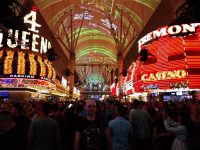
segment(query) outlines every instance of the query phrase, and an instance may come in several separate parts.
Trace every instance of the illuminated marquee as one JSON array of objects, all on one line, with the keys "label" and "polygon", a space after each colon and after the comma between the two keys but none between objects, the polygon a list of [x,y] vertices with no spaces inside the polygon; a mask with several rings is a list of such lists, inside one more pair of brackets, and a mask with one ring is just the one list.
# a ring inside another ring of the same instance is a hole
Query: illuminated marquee
[{"label": "illuminated marquee", "polygon": [[36,22],[36,11],[32,11],[24,17],[24,23],[30,24],[31,26],[32,27],[27,29],[31,32],[15,30],[9,28],[6,34],[5,31],[0,30],[0,48],[6,46],[10,48],[11,48],[30,49],[35,52],[46,53],[47,51],[47,49],[51,48],[51,44],[48,40],[43,37],[38,35],[39,31],[38,32],[37,28],[42,26]]},{"label": "illuminated marquee", "polygon": [[10,75],[10,78],[27,78],[34,79],[35,77],[36,76],[28,75],[12,75],[14,74]]},{"label": "illuminated marquee", "polygon": [[181,69],[179,70],[166,71],[160,72],[147,74],[143,74],[141,77],[141,80],[144,81],[154,81],[161,80],[176,79],[185,78],[187,74],[187,72],[185,70]]},{"label": "illuminated marquee", "polygon": [[125,84],[126,90],[127,91],[132,89],[133,87],[133,83],[134,82],[130,81]]},{"label": "illuminated marquee", "polygon": [[149,85],[144,85],[143,88],[144,90],[148,90],[159,89],[159,85],[157,84],[147,84]]},{"label": "illuminated marquee", "polygon": [[177,25],[169,26],[169,27],[167,26],[153,31],[149,33],[143,37],[138,41],[138,50],[140,51],[142,45],[150,41],[163,36],[172,35],[176,35],[182,33],[192,33],[196,32],[196,28],[200,26],[200,23],[190,23],[192,24],[187,24]]},{"label": "illuminated marquee", "polygon": [[67,87],[67,81],[63,76],[61,80],[61,85],[63,85],[66,89]]},{"label": "illuminated marquee", "polygon": [[42,58],[42,55],[33,53],[33,52],[21,50],[17,51],[15,49],[11,50],[12,49],[8,50],[4,49],[5,50],[0,50],[0,59],[1,63],[0,74],[0,78],[30,78],[34,77],[36,79],[42,79],[47,80],[45,79],[55,80],[56,73],[52,66],[50,61],[44,58]]}]

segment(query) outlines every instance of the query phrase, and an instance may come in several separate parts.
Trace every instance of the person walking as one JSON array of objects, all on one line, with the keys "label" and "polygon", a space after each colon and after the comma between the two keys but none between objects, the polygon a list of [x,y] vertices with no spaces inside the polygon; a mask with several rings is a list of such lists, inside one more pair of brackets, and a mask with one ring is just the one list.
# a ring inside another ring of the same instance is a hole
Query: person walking
[{"label": "person walking", "polygon": [[0,149],[3,150],[15,150],[13,149],[20,150],[26,150],[28,149],[27,144],[27,137],[26,130],[21,127],[17,125],[16,124],[14,121],[11,113],[7,111],[4,111],[0,112]]},{"label": "person walking", "polygon": [[109,148],[111,150],[128,150],[130,145],[131,131],[132,131],[130,123],[123,117],[126,113],[126,109],[123,106],[119,105],[121,106],[117,106],[115,110],[116,118],[112,120],[108,123],[109,129],[108,127],[109,133],[109,134],[108,138],[110,142],[108,143],[112,143]]},{"label": "person walking", "polygon": [[135,110],[130,112],[129,117],[130,117],[129,120],[132,127],[133,133],[132,135],[133,139],[133,149],[140,150],[151,150],[153,149],[152,140],[152,132],[153,128],[152,121],[150,114],[147,111],[143,110],[142,110],[140,101],[136,100],[134,100],[134,106]]},{"label": "person walking", "polygon": [[50,104],[49,104],[45,102],[42,106],[41,116],[33,121],[30,126],[29,133],[30,150],[58,150],[59,148],[59,138],[60,136],[59,127],[56,121],[48,116],[48,115],[50,111]]},{"label": "person walking", "polygon": [[103,134],[104,132],[102,127],[101,126],[101,120],[97,117],[96,113],[97,111],[96,102],[92,100],[87,100],[86,105],[87,116],[78,122],[77,125],[75,132],[75,136],[74,149],[77,150],[101,150],[103,145]]}]

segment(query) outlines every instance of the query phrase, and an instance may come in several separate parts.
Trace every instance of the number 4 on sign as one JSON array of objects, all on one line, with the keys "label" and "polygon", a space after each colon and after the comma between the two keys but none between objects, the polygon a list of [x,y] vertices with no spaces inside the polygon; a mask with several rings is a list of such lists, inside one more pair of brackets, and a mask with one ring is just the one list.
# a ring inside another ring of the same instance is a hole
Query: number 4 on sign
[{"label": "number 4 on sign", "polygon": [[24,23],[27,23],[31,25],[31,26],[32,27],[27,29],[30,30],[30,31],[38,33],[40,31],[36,30],[36,27],[41,27],[41,25],[37,23],[36,22],[36,12],[34,11],[32,11],[24,17]]}]

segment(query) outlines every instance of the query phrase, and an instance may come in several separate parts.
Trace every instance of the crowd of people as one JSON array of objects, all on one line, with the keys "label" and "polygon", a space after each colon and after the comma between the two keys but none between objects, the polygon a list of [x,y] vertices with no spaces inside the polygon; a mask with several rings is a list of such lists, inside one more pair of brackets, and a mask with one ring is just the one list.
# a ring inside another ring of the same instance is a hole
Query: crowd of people
[{"label": "crowd of people", "polygon": [[11,150],[15,149],[24,150],[200,150],[200,105],[199,101],[191,102],[186,101],[182,102],[169,102],[165,103],[156,101],[150,102],[139,101],[136,99],[131,102],[122,102],[118,101],[113,98],[110,98],[104,101],[85,100],[64,102],[54,101],[47,102],[45,101],[28,101],[18,102],[0,101],[0,149],[5,150]]}]

